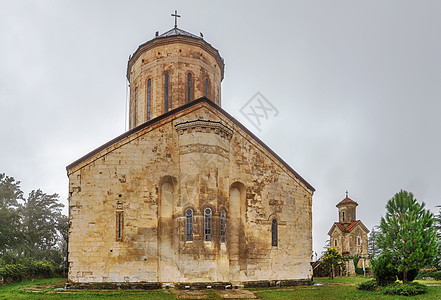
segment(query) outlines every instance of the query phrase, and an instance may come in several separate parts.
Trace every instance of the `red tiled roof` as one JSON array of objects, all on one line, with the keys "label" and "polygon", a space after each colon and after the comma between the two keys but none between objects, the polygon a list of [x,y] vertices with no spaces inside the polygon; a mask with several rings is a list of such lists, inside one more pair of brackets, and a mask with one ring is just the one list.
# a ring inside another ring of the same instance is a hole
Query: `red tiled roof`
[{"label": "red tiled roof", "polygon": [[350,231],[358,222],[361,222],[358,220],[356,221],[354,221],[351,223],[346,227],[346,231]]},{"label": "red tiled roof", "polygon": [[338,228],[344,232],[349,232],[357,223],[358,225],[359,220],[348,223],[344,223],[336,222],[334,223]]},{"label": "red tiled roof", "polygon": [[339,205],[346,204],[350,203],[358,205],[358,203],[347,197],[346,198],[339,202],[336,206],[338,207]]}]

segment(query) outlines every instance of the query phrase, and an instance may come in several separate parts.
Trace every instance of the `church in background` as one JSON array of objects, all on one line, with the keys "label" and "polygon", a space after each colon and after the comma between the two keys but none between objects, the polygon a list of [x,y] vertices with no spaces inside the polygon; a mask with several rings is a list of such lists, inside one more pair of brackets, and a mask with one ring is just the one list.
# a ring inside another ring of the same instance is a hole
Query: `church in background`
[{"label": "church in background", "polygon": [[257,286],[308,284],[312,277],[311,261],[312,245],[312,196],[315,189],[272,150],[222,108],[221,82],[224,77],[224,61],[217,50],[203,38],[178,28],[176,23],[173,28],[141,45],[128,60],[127,75],[130,86],[129,130],[67,166],[69,182],[69,216],[68,279],[71,287],[110,285],[153,288],[169,285],[234,285]]},{"label": "church in background", "polygon": [[354,255],[358,255],[360,259],[357,266],[354,266],[353,259],[348,259],[346,263],[346,270],[347,275],[355,275],[356,271],[355,268],[365,268],[370,267],[370,263],[368,251],[368,235],[369,231],[361,221],[356,219],[356,209],[358,203],[349,198],[346,192],[346,197],[336,205],[338,209],[339,222],[334,223],[328,233],[330,240],[330,247],[335,248],[342,254],[343,258],[353,257]]}]

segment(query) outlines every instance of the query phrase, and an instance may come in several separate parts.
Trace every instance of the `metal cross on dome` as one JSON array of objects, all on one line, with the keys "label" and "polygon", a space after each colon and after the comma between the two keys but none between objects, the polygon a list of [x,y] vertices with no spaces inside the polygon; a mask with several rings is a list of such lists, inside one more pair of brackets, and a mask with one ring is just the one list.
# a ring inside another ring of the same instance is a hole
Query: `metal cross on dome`
[{"label": "metal cross on dome", "polygon": [[175,26],[173,27],[177,28],[177,18],[180,17],[181,17],[181,16],[177,14],[177,10],[176,9],[174,14],[171,14],[171,16],[175,17]]}]

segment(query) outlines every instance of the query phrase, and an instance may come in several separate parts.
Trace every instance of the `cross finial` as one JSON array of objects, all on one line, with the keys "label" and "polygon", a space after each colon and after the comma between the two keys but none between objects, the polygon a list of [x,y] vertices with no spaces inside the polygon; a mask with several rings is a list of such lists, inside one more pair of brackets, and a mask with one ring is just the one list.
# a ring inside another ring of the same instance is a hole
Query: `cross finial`
[{"label": "cross finial", "polygon": [[177,28],[177,18],[180,17],[181,17],[181,16],[177,14],[177,10],[176,9],[174,14],[171,14],[171,16],[175,17],[175,26],[173,27]]},{"label": "cross finial", "polygon": [[348,198],[348,191],[346,189],[346,198]]}]

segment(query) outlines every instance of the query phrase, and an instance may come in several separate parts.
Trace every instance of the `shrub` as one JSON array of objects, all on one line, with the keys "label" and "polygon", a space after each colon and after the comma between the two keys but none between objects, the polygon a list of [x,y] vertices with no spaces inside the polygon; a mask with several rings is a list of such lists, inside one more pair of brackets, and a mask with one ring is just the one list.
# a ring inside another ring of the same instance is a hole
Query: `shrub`
[{"label": "shrub", "polygon": [[419,279],[432,278],[436,280],[441,280],[441,270],[439,271],[438,271],[434,269],[427,269],[425,270],[421,270],[417,275],[416,279]]},{"label": "shrub", "polygon": [[390,257],[386,254],[381,254],[376,260],[372,260],[372,269],[375,277],[378,283],[378,285],[383,286],[390,284],[396,281],[396,277],[397,271],[395,267],[392,264]]},{"label": "shrub", "polygon": [[[407,280],[408,282],[412,282],[417,277],[419,270],[420,269],[412,269],[408,271],[407,276]],[[403,280],[403,272],[399,272],[398,271],[397,276],[399,280]]]},{"label": "shrub", "polygon": [[374,291],[378,288],[377,280],[373,279],[361,283],[357,285],[357,289],[359,290]]},{"label": "shrub", "polygon": [[391,295],[395,295],[412,296],[425,293],[427,292],[427,288],[426,286],[416,282],[409,282],[404,284],[397,282],[393,284],[383,288],[383,290],[384,294]]},{"label": "shrub", "polygon": [[0,276],[3,277],[3,278],[5,282],[10,282],[14,281],[21,280],[25,277],[27,272],[27,268],[20,264],[7,264],[0,268]]},{"label": "shrub", "polygon": [[360,275],[364,275],[364,273],[363,268],[356,267],[355,270],[356,274]]}]

